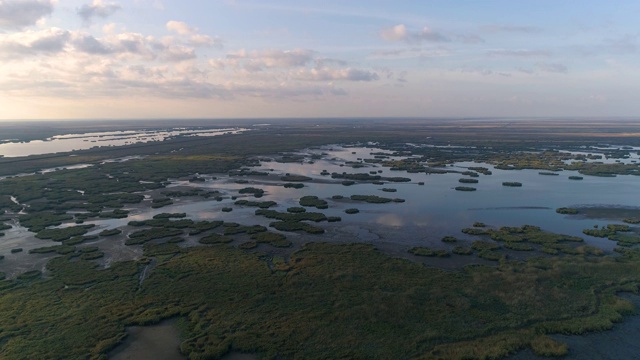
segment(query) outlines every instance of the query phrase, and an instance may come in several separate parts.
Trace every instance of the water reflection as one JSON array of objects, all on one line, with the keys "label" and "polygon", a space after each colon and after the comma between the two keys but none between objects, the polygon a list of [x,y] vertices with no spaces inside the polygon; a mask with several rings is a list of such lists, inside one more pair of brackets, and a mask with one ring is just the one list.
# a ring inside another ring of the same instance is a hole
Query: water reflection
[{"label": "water reflection", "polygon": [[100,146],[119,146],[157,141],[162,141],[181,136],[216,136],[230,133],[235,134],[249,130],[244,128],[200,129],[172,128],[174,129],[156,130],[127,131],[97,132],[79,134],[71,134],[55,136],[44,140],[35,140],[27,142],[12,142],[0,144],[0,156],[9,157],[15,157],[56,153],[61,152],[67,152],[77,150],[84,150]]}]

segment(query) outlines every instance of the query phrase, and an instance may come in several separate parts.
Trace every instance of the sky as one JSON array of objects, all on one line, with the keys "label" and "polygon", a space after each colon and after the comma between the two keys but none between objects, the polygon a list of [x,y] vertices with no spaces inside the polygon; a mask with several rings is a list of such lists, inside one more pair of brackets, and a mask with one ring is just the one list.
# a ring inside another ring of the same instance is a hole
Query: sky
[{"label": "sky", "polygon": [[632,117],[640,115],[640,1],[560,0],[423,0],[352,0],[348,1],[320,0],[0,0],[0,119],[272,118],[341,117]]}]

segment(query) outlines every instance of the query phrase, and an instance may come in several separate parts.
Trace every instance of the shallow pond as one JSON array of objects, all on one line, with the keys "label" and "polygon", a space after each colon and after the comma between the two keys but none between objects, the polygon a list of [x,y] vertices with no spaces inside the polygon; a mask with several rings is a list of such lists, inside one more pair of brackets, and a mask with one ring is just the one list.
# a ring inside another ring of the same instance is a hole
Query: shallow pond
[{"label": "shallow pond", "polygon": [[97,132],[78,134],[71,134],[54,136],[44,140],[35,140],[27,142],[12,142],[0,143],[0,156],[9,157],[15,157],[56,153],[90,149],[90,148],[104,146],[119,146],[156,141],[161,141],[179,136],[213,136],[222,135],[228,133],[238,133],[248,130],[241,128],[207,129],[197,129],[175,128],[174,129],[156,130]]}]

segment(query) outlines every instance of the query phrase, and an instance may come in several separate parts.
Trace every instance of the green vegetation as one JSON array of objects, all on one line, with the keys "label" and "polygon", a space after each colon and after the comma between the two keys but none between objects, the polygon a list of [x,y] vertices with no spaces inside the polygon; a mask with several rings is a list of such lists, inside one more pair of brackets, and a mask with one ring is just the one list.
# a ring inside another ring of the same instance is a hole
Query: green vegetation
[{"label": "green vegetation", "polygon": [[122,230],[116,228],[114,229],[110,229],[101,231],[99,234],[99,236],[106,237],[111,236],[118,235],[122,233]]},{"label": "green vegetation", "polygon": [[236,202],[235,200],[235,205],[245,206],[256,207],[260,207],[258,208],[264,209],[272,207],[277,206],[277,203],[273,201],[264,201],[260,202],[256,201],[241,200],[237,200]]},{"label": "green vegetation", "polygon": [[303,231],[310,234],[321,234],[325,232],[325,230],[321,228],[312,225],[304,222],[290,221],[279,221],[275,222],[271,222],[269,226],[281,231],[286,231],[290,232],[299,231]]},{"label": "green vegetation", "polygon": [[518,182],[503,182],[502,185],[508,187],[522,187],[522,183]]},{"label": "green vegetation", "polygon": [[153,215],[153,219],[162,219],[181,218],[186,218],[187,214],[185,213],[161,213],[154,216]]},{"label": "green vegetation", "polygon": [[256,243],[263,243],[268,244],[274,247],[283,248],[289,247],[293,244],[288,240],[287,241],[286,236],[281,234],[272,232],[261,232],[263,233],[258,233],[251,236],[251,238],[255,240]]},{"label": "green vegetation", "polygon": [[500,249],[502,247],[500,245],[495,243],[481,240],[475,240],[477,241],[473,241],[471,248],[474,250],[481,252],[483,251],[494,250]]},{"label": "green vegetation", "polygon": [[64,245],[56,245],[54,246],[42,247],[29,250],[30,255],[31,254],[39,254],[54,253],[54,252],[60,255],[64,255],[69,254],[75,252],[76,248],[74,246]]},{"label": "green vegetation", "polygon": [[469,248],[461,246],[456,246],[452,249],[452,253],[460,255],[468,256],[473,254],[473,250]]},{"label": "green vegetation", "polygon": [[512,250],[521,251],[532,251],[536,249],[531,245],[518,242],[505,242],[504,244],[504,248]]},{"label": "green vegetation", "polygon": [[260,210],[262,209],[254,211],[256,215],[264,216],[270,219],[275,219],[288,222],[311,221],[318,222],[327,220],[327,216],[322,213],[312,212],[298,212],[294,213],[280,212],[273,210]]},{"label": "green vegetation", "polygon": [[306,209],[303,207],[289,207],[288,209],[287,207],[287,212],[292,213],[302,213],[306,212]]},{"label": "green vegetation", "polygon": [[93,252],[89,252],[83,253],[80,255],[80,259],[85,260],[85,261],[98,259],[104,257],[104,253],[99,251],[95,251]]},{"label": "green vegetation", "polygon": [[262,189],[251,187],[248,187],[238,190],[239,194],[253,194],[255,198],[256,197],[262,197],[264,193],[264,190]]},{"label": "green vegetation", "polygon": [[[566,345],[545,338],[548,333],[580,333],[611,328],[613,322],[634,311],[631,303],[616,296],[617,291],[638,286],[640,267],[631,253],[616,259],[606,257],[588,261],[581,257],[554,259],[534,259],[527,262],[505,262],[494,268],[483,266],[468,267],[462,272],[448,272],[384,256],[368,245],[357,244],[345,245],[309,244],[286,260],[279,257],[272,258],[273,268],[268,268],[260,257],[224,246],[186,249],[161,264],[139,285],[143,265],[135,262],[116,263],[108,269],[99,270],[87,260],[72,261],[63,257],[49,263],[52,279],[39,281],[39,271],[22,274],[19,279],[8,281],[0,301],[0,321],[6,323],[17,316],[22,327],[5,329],[4,357],[82,358],[104,354],[122,339],[124,325],[149,324],[182,314],[187,337],[180,350],[189,357],[221,356],[228,352],[231,342],[235,350],[257,352],[270,357],[294,358],[360,357],[409,358],[422,356],[429,358],[496,358],[529,346],[541,355],[566,353]],[[320,304],[335,304],[329,317]],[[49,333],[21,329],[38,329],[44,326],[56,330]],[[269,339],[262,337],[267,328],[271,330]],[[247,330],[240,335],[233,324]],[[580,268],[580,277],[568,276]],[[66,285],[70,287],[64,291],[51,292]],[[375,326],[379,332],[370,332],[369,326]],[[293,309],[297,316],[287,316]],[[305,347],[297,345],[304,339]],[[371,343],[380,345],[372,350]]]},{"label": "green vegetation", "polygon": [[319,209],[324,209],[328,208],[328,203],[324,200],[320,199],[316,196],[304,196],[299,199],[299,204],[304,207],[315,207]]},{"label": "green vegetation", "polygon": [[579,210],[574,208],[562,207],[556,209],[556,213],[574,215],[579,213]]},{"label": "green vegetation", "polygon": [[239,225],[241,226],[225,227],[224,230],[224,235],[232,235],[244,233],[249,234],[256,234],[258,233],[267,231],[267,230],[264,226],[258,225],[249,226],[245,226]]},{"label": "green vegetation", "polygon": [[597,229],[583,229],[583,233],[590,236],[599,237],[603,238],[612,236],[617,234],[617,232],[628,232],[632,229],[627,225],[611,224],[606,225],[608,226]]},{"label": "green vegetation", "polygon": [[204,244],[222,244],[229,243],[233,241],[233,238],[224,235],[213,233],[199,239],[199,243]]},{"label": "green vegetation", "polygon": [[234,209],[230,207],[224,207],[220,210],[223,212],[230,212]]},{"label": "green vegetation", "polygon": [[19,253],[23,251],[23,249],[21,248],[14,248],[9,251],[13,254],[16,253]]},{"label": "green vegetation", "polygon": [[20,224],[25,227],[32,232],[37,232],[41,231],[46,228],[52,226],[59,226],[65,221],[73,219],[73,216],[66,214],[62,214],[51,212],[36,212],[34,213],[30,213],[19,217]]},{"label": "green vegetation", "polygon": [[347,214],[356,214],[360,212],[359,209],[355,208],[349,208],[344,211]]},{"label": "green vegetation", "polygon": [[281,177],[282,182],[283,181],[292,182],[303,182],[312,180],[312,178],[306,176],[298,175],[288,175]]},{"label": "green vegetation", "polygon": [[448,257],[451,255],[445,250],[434,250],[429,248],[423,247],[416,247],[409,249],[409,252],[414,255],[418,256],[433,257]]},{"label": "green vegetation", "polygon": [[478,257],[479,257],[486,260],[495,261],[499,261],[506,257],[502,254],[496,251],[488,250],[478,251]]},{"label": "green vegetation", "polygon": [[377,195],[352,195],[351,194],[350,199],[354,201],[364,201],[364,202],[376,204],[387,203],[394,201],[394,199],[376,196]]},{"label": "green vegetation", "polygon": [[442,238],[441,241],[447,243],[453,243],[457,242],[457,239],[455,237],[451,236],[446,236]]},{"label": "green vegetation", "polygon": [[286,183],[282,186],[285,188],[290,188],[299,189],[304,188],[304,184],[298,183]]},{"label": "green vegetation", "polygon": [[397,189],[393,188],[382,188],[381,190],[384,192],[397,192]]},{"label": "green vegetation", "polygon": [[173,203],[174,202],[170,199],[172,198],[157,198],[152,200],[152,203],[151,207],[155,209],[156,208],[161,208],[165,206],[172,205]]},{"label": "green vegetation", "polygon": [[152,229],[140,230],[129,234],[129,238],[125,241],[125,245],[136,245],[143,244],[149,241],[169,237],[173,237],[182,234],[182,230],[173,228],[150,228]]},{"label": "green vegetation", "polygon": [[556,176],[560,175],[558,173],[550,172],[539,172],[540,175],[552,176]]},{"label": "green vegetation", "polygon": [[[101,358],[125,337],[124,326],[152,324],[166,318],[177,318],[184,336],[181,351],[190,358],[220,358],[230,350],[253,353],[265,358],[499,358],[528,347],[538,355],[565,355],[568,347],[546,336],[553,333],[578,333],[608,329],[634,308],[616,295],[621,291],[637,291],[640,281],[639,240],[635,233],[606,228],[607,237],[618,242],[617,256],[605,256],[600,249],[579,244],[579,238],[547,233],[535,227],[475,228],[464,233],[493,240],[504,249],[533,248],[556,256],[534,257],[525,261],[510,261],[501,249],[479,249],[479,257],[501,261],[493,266],[467,266],[458,271],[445,271],[386,256],[367,245],[308,244],[298,251],[269,249],[277,254],[252,253],[223,245],[182,249],[174,243],[185,240],[183,234],[199,234],[221,227],[223,222],[159,219],[132,222],[139,236],[127,240],[143,241],[144,258],[139,261],[113,262],[105,269],[87,258],[104,255],[94,247],[76,250],[74,246],[95,238],[77,234],[42,252],[62,254],[49,262],[45,279],[38,270],[19,275],[16,280],[0,280],[0,353],[7,358]],[[125,218],[128,214],[124,204],[142,202],[144,192],[168,186],[167,179],[192,179],[199,182],[215,172],[251,176],[252,156],[282,153],[280,161],[303,161],[304,157],[287,153],[305,147],[330,143],[378,142],[387,155],[346,164],[357,168],[372,162],[397,170],[430,174],[455,172],[446,166],[461,161],[476,161],[507,169],[569,170],[595,176],[638,175],[638,164],[602,164],[582,162],[602,155],[578,155],[545,149],[569,149],[605,142],[616,143],[621,139],[608,125],[566,130],[562,125],[522,136],[531,125],[526,121],[511,128],[500,127],[500,137],[493,126],[469,128],[462,123],[444,123],[433,120],[433,124],[404,122],[399,126],[372,127],[349,124],[296,124],[215,139],[172,139],[162,143],[49,156],[35,156],[28,159],[0,159],[0,173],[8,174],[76,163],[94,164],[91,169],[65,170],[0,181],[0,212],[15,218],[34,233],[95,218]],[[260,241],[246,237],[266,237],[269,231],[246,235],[202,234],[214,244],[236,238],[241,249],[255,248]],[[150,204],[156,208],[181,196],[221,197],[216,191],[155,191],[165,196]],[[224,222],[226,234],[246,234],[262,228]],[[134,153],[148,156],[144,159],[117,163],[101,163],[106,159]],[[410,148],[405,143],[422,141],[429,136],[436,147]],[[311,225],[301,221],[280,221],[279,228],[300,228]],[[492,173],[486,168],[477,167],[462,174],[475,177]],[[472,254],[473,250],[455,245],[453,254]],[[385,181],[410,181],[406,178],[380,178]],[[413,156],[402,160],[391,160],[391,156]]]},{"label": "green vegetation", "polygon": [[215,220],[217,221],[202,221],[196,222],[191,225],[192,230],[190,230],[189,235],[196,235],[216,228],[223,225],[223,221],[219,221]]},{"label": "green vegetation", "polygon": [[459,186],[454,188],[456,189],[454,190],[459,191],[464,191],[468,192],[472,191],[476,191],[477,189],[473,187]]},{"label": "green vegetation", "polygon": [[72,226],[64,228],[46,229],[40,231],[34,236],[40,239],[49,239],[55,241],[61,241],[69,239],[76,236],[83,235],[87,233],[89,229],[93,228],[96,225],[80,225],[78,226]]},{"label": "green vegetation", "polygon": [[581,176],[569,176],[568,178],[571,180],[583,180],[583,177]]},{"label": "green vegetation", "polygon": [[477,179],[467,178],[460,178],[458,181],[461,183],[478,183],[479,181]]}]

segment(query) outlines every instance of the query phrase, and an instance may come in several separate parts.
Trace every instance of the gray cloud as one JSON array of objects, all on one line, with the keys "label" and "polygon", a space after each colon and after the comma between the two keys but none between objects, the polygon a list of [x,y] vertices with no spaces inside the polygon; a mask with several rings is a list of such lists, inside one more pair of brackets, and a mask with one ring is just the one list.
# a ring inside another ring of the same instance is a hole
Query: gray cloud
[{"label": "gray cloud", "polygon": [[396,26],[385,28],[380,31],[381,38],[388,41],[395,41],[420,42],[424,41],[431,42],[446,42],[451,41],[448,37],[438,32],[436,32],[427,27],[417,31],[410,30],[403,24],[398,24]]},{"label": "gray cloud", "polygon": [[568,69],[566,65],[559,63],[536,63],[536,68],[541,71],[545,72],[556,73],[567,73]]},{"label": "gray cloud", "polygon": [[86,4],[80,7],[77,11],[78,15],[85,21],[91,21],[94,17],[106,18],[113,14],[117,11],[121,9],[121,7],[115,3],[109,1],[99,0],[94,0],[90,6]]},{"label": "gray cloud", "polygon": [[379,33],[381,38],[388,41],[403,41],[408,43],[417,44],[425,42],[435,43],[454,42],[467,43],[465,44],[483,43],[485,39],[475,34],[452,34],[446,35],[440,32],[432,30],[428,27],[424,27],[419,30],[410,30],[403,23],[392,27],[383,28]]},{"label": "gray cloud", "polygon": [[7,0],[5,1],[0,1],[0,28],[17,29],[33,25],[40,19],[45,16],[50,15],[53,11],[53,2],[50,0]]},{"label": "gray cloud", "polygon": [[74,47],[82,52],[89,54],[108,54],[112,52],[112,49],[109,48],[92,36],[87,34],[80,34],[73,42]]},{"label": "gray cloud", "polygon": [[0,37],[0,58],[7,59],[18,59],[25,56],[43,54],[54,54],[63,51],[70,37],[70,32],[61,29],[54,28],[37,32],[30,31],[25,33]]},{"label": "gray cloud", "polygon": [[626,54],[636,53],[639,47],[638,42],[638,34],[626,34],[616,38],[609,38],[604,40],[605,48],[613,53]]},{"label": "gray cloud", "polygon": [[518,68],[517,71],[528,74],[532,75],[542,73],[559,73],[564,74],[568,73],[568,67],[561,63],[550,63],[538,62],[531,68]]},{"label": "gray cloud", "polygon": [[497,32],[520,33],[533,33],[540,32],[542,28],[532,26],[520,25],[508,25],[504,24],[500,25],[496,24],[491,24],[493,25],[488,25],[481,28],[483,31],[490,32]]},{"label": "gray cloud", "polygon": [[468,44],[472,44],[483,43],[486,41],[483,38],[477,35],[469,34],[464,34],[462,35],[456,35],[455,37],[456,41]]},{"label": "gray cloud", "polygon": [[183,46],[175,45],[167,48],[164,54],[165,59],[172,62],[178,62],[186,60],[194,59],[196,58],[195,49]]},{"label": "gray cloud", "polygon": [[266,68],[287,68],[304,66],[312,61],[314,53],[312,51],[304,49],[284,50],[269,49],[249,52],[242,50],[228,53],[226,58],[232,62],[236,62],[242,65],[244,69],[250,72],[254,72],[261,71]]},{"label": "gray cloud", "polygon": [[300,80],[313,81],[334,81],[338,80],[355,81],[363,81],[367,82],[372,81],[379,80],[379,75],[375,72],[364,70],[349,68],[340,69],[320,68],[315,68],[313,69],[303,69],[294,74],[294,77]]},{"label": "gray cloud", "polygon": [[542,50],[529,50],[523,49],[515,50],[500,49],[496,50],[491,50],[486,53],[491,56],[512,57],[520,57],[524,58],[539,57],[547,57],[551,55],[550,51]]}]

